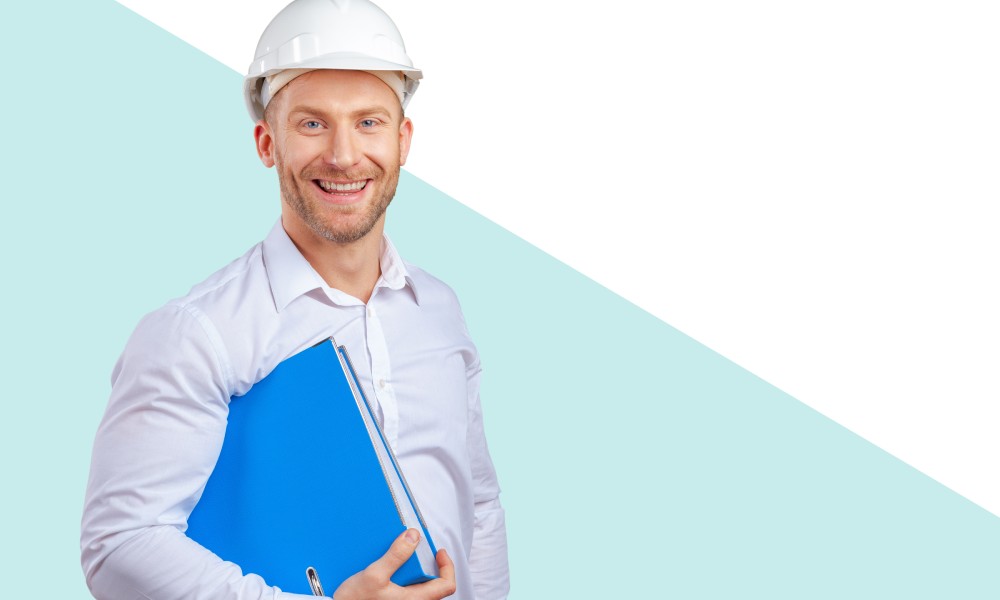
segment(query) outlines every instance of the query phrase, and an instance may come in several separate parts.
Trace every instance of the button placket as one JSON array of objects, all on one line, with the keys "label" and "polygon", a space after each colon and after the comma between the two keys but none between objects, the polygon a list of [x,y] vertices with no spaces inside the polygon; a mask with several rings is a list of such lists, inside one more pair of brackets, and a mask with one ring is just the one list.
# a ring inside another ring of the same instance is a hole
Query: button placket
[{"label": "button placket", "polygon": [[391,368],[386,339],[376,310],[370,303],[366,308],[367,341],[366,341],[371,359],[371,368],[374,393],[381,407],[384,418],[383,430],[390,445],[395,447],[398,437],[398,409],[391,384]]}]

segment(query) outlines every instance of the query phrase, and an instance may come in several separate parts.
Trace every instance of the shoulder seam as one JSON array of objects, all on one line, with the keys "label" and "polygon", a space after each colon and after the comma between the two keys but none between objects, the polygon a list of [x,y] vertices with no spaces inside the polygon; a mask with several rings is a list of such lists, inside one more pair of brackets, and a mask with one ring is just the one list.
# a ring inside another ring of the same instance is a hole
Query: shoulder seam
[{"label": "shoulder seam", "polygon": [[169,303],[168,306],[172,306],[186,313],[193,318],[205,334],[212,348],[223,375],[227,395],[231,396],[234,388],[234,373],[219,332],[204,313],[189,303]]},{"label": "shoulder seam", "polygon": [[[225,286],[238,277],[245,274],[250,270],[252,261],[257,259],[257,257],[262,256],[262,243],[258,242],[244,255],[248,258],[241,267],[228,275],[226,278],[209,287],[199,290],[197,294],[192,294],[193,288],[188,294],[174,299],[170,302],[177,306],[186,307],[190,304],[196,302],[205,296]],[[234,263],[241,259],[235,259]],[[198,283],[195,287],[202,284]],[[227,267],[225,267],[219,270],[223,270]]]}]

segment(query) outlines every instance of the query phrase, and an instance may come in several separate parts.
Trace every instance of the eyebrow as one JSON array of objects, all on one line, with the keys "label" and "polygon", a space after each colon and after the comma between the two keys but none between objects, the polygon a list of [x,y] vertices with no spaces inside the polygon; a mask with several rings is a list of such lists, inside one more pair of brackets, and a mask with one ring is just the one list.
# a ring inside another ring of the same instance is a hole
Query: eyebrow
[{"label": "eyebrow", "polygon": [[[360,108],[350,112],[349,116],[356,119],[368,115],[379,115],[392,119],[391,113],[383,106],[376,105],[374,106]],[[327,113],[322,109],[317,107],[306,105],[297,105],[290,110],[288,114],[290,119],[294,115],[299,113],[315,115],[326,115]]]}]

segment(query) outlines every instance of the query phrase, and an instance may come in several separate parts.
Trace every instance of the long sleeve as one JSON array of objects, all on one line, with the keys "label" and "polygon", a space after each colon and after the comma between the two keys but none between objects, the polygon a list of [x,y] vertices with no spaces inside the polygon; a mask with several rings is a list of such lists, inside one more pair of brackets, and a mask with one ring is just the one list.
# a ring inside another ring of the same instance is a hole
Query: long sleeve
[{"label": "long sleeve", "polygon": [[253,599],[306,598],[310,597],[281,593],[254,574],[244,576],[238,566],[222,560],[184,535],[187,519],[216,463],[224,436],[229,402],[228,365],[212,325],[189,307],[169,305],[142,319],[113,371],[111,397],[96,436],[82,522],[82,564],[90,591],[99,599]]},{"label": "long sleeve", "polygon": [[499,495],[500,491],[495,470],[490,457],[485,437],[479,391],[481,372],[481,366],[477,357],[467,371],[469,400],[468,443],[472,469],[472,481],[474,489],[475,515],[472,544],[469,562],[476,600],[501,600],[507,597],[509,590],[509,571],[504,509],[500,505]]}]

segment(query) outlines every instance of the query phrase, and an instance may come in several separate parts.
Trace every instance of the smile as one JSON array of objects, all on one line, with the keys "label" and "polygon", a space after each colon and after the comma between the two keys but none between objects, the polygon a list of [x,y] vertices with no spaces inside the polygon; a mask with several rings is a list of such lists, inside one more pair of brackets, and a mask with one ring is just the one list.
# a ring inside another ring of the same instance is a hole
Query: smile
[{"label": "smile", "polygon": [[313,180],[324,190],[333,193],[339,192],[344,193],[349,193],[359,191],[366,187],[368,180],[363,180],[345,183],[341,183],[323,180]]}]

